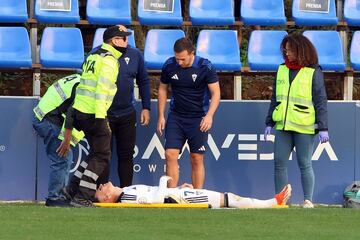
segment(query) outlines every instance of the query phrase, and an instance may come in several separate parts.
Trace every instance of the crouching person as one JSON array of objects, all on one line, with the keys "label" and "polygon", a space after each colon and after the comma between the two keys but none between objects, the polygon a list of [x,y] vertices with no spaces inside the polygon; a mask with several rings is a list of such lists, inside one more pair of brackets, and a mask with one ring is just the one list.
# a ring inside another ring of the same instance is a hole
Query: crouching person
[{"label": "crouching person", "polygon": [[[80,81],[80,75],[74,73],[73,75],[67,76],[57,81],[48,88],[46,92],[37,105],[33,110],[33,127],[39,136],[43,139],[47,156],[50,162],[50,171],[48,183],[48,193],[46,199],[45,206],[51,207],[54,206],[61,207],[68,206],[69,202],[61,192],[62,188],[67,185],[69,177],[69,172],[72,162],[73,154],[70,146],[61,152],[58,151],[59,146],[61,145],[63,136],[62,127],[66,113],[73,102],[75,95],[75,91]],[[84,134],[76,130],[73,130],[71,138],[71,146],[74,146],[83,138]]]}]

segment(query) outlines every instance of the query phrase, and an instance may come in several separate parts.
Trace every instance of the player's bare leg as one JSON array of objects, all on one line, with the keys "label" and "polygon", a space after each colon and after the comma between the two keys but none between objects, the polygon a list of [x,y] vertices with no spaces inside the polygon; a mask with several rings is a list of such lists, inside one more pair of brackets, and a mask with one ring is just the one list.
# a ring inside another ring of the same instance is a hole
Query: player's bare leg
[{"label": "player's bare leg", "polygon": [[202,189],[204,184],[205,176],[204,158],[204,154],[194,153],[190,153],[190,157],[192,168],[192,183],[195,189]]},{"label": "player's bare leg", "polygon": [[165,153],[166,161],[166,175],[172,178],[168,181],[168,186],[169,188],[173,188],[177,187],[179,178],[179,169],[178,160],[179,152],[181,152],[177,149],[166,149]]}]

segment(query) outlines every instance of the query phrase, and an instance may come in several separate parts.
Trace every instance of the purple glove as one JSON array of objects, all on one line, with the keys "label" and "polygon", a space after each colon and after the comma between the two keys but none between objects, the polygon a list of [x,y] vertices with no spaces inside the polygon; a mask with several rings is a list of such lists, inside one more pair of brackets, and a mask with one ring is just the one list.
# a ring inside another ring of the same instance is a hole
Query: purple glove
[{"label": "purple glove", "polygon": [[267,140],[267,136],[271,134],[271,131],[272,127],[268,126],[267,126],[264,131],[264,138],[266,142]]},{"label": "purple glove", "polygon": [[318,136],[319,134],[319,139],[321,143],[325,143],[329,141],[329,136],[328,131],[319,131]]}]

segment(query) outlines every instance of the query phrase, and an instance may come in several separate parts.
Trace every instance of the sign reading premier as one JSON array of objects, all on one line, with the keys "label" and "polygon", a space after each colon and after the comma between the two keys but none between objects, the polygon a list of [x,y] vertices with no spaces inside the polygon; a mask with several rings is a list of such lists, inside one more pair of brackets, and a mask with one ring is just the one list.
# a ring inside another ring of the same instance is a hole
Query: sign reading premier
[{"label": "sign reading premier", "polygon": [[329,0],[299,0],[299,9],[300,11],[313,12],[324,13],[328,13],[329,11]]}]

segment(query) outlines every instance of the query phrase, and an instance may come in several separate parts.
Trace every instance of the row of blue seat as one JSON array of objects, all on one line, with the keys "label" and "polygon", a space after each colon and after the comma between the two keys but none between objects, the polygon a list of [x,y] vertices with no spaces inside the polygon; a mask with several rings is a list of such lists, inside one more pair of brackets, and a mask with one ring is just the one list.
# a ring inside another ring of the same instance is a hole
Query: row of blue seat
[{"label": "row of blue seat", "polygon": [[[80,29],[76,28],[54,27],[46,27],[42,35],[40,47],[40,62],[44,68],[80,68],[84,58],[84,46]],[[196,54],[203,57],[210,59],[216,68],[221,71],[241,71],[240,49],[238,44],[237,31],[233,30],[201,30],[197,39]],[[251,33],[247,54],[250,69],[257,71],[275,71],[278,65],[283,62],[280,44],[283,38],[287,35],[287,31],[263,30],[256,30]],[[0,68],[10,68],[31,67],[32,63],[28,31],[23,27],[0,27]],[[312,41],[318,52],[320,64],[325,71],[344,71],[346,67],[343,55],[343,48],[339,33],[335,31],[305,31],[304,35]],[[144,55],[146,66],[152,70],[159,70],[167,58],[173,56],[173,45],[176,40],[186,35],[182,30],[153,29],[148,31],[145,42]],[[350,58],[351,66],[356,70],[360,70],[360,31],[355,31],[350,50]],[[101,44],[104,27],[96,31],[93,42],[93,47]],[[128,44],[135,46],[134,36],[132,34]]]},{"label": "row of blue seat", "polygon": [[[189,12],[190,20],[193,25],[232,25],[235,23],[234,10],[234,0],[190,0]],[[286,21],[284,10],[284,0],[260,0],[241,0],[241,6],[240,10],[241,20],[247,25],[285,25]],[[87,18],[90,24],[99,24],[106,25],[119,24],[130,25],[132,20],[131,17],[131,0],[87,0],[86,10]],[[330,0],[329,13],[304,12],[299,10],[299,0],[293,0],[292,9],[292,16],[297,26],[304,26],[335,25],[339,22],[336,13],[335,0]],[[174,0],[174,11],[170,13],[147,11],[143,11],[143,0],[138,0],[138,7],[137,11],[140,25],[173,25],[177,26],[182,25],[183,20],[180,0]],[[46,11],[40,10],[40,0],[35,0],[35,17],[41,23],[79,23],[80,19],[78,3],[78,0],[71,0],[72,9],[68,12],[64,11]],[[0,22],[26,22],[28,18],[26,0],[1,0],[0,5]],[[360,26],[360,1],[356,0],[345,0],[344,5],[344,18],[349,25]]]}]

